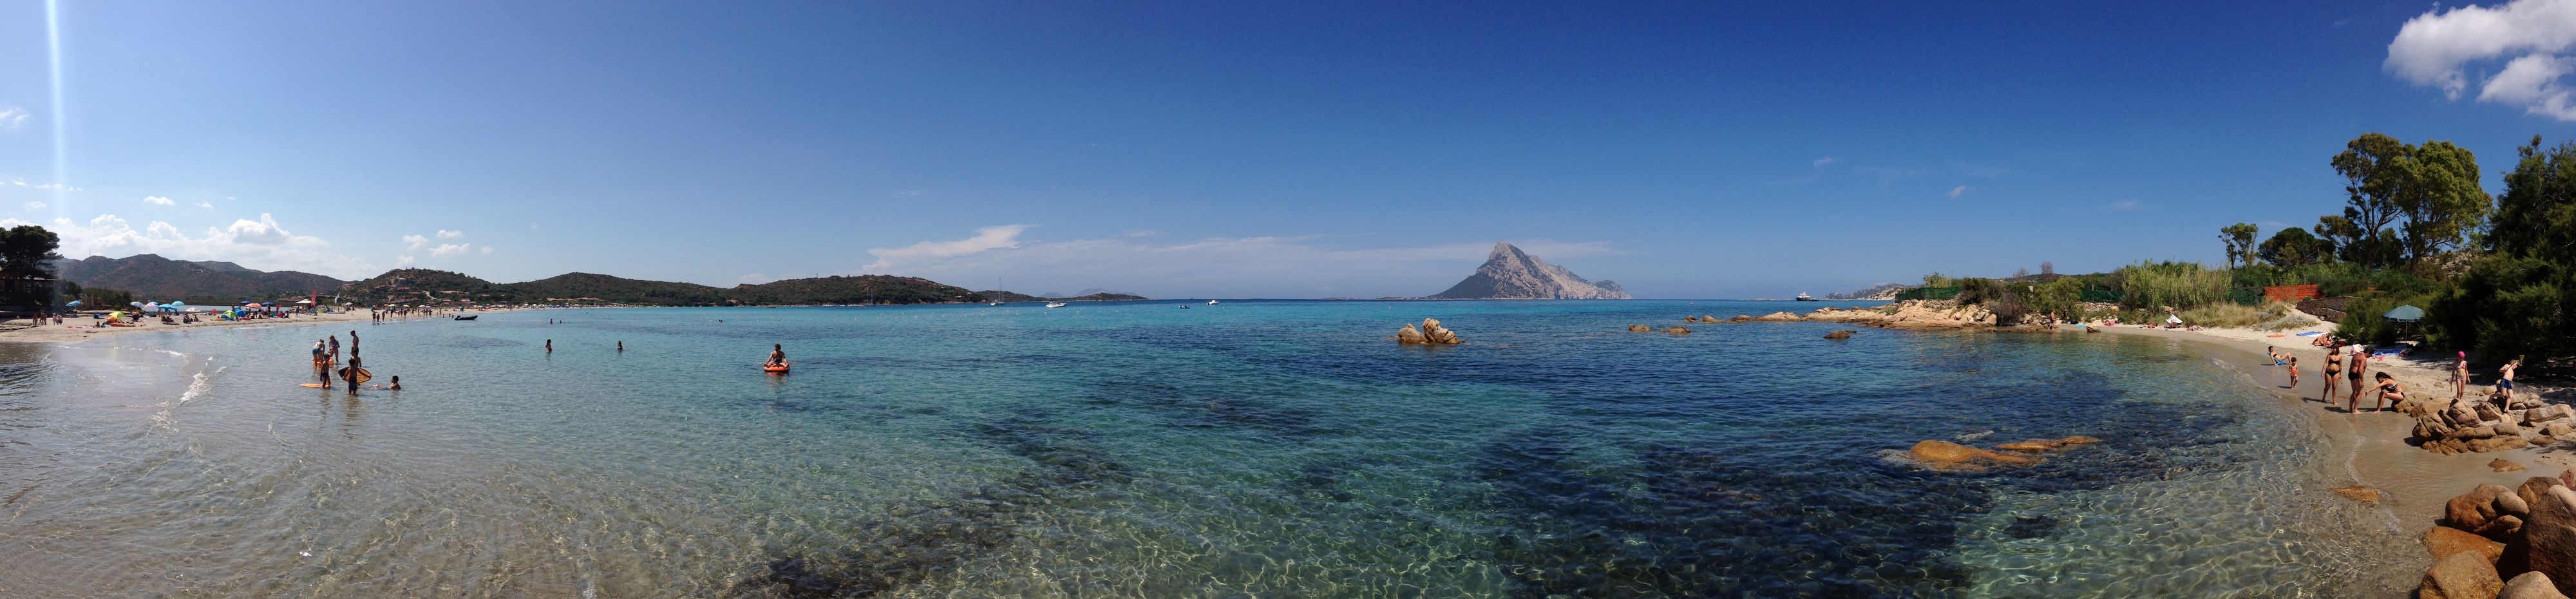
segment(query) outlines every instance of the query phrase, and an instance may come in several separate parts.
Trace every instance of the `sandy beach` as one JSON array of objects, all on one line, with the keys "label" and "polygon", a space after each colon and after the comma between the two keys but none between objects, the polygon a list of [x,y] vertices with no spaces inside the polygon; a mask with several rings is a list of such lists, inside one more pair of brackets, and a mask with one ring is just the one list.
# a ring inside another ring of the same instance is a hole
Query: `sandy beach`
[{"label": "sandy beach", "polygon": [[[63,343],[136,333],[192,330],[209,328],[305,325],[374,320],[367,311],[355,311],[319,314],[299,314],[292,317],[231,321],[202,316],[199,322],[184,324],[163,324],[156,318],[148,318],[132,327],[99,327],[91,326],[103,321],[82,317],[78,319],[66,318],[62,324],[47,323],[27,328],[25,319],[0,323],[0,327],[13,327],[8,330],[0,330],[0,342]],[[442,314],[412,316],[395,320],[450,318]],[[494,309],[471,312],[477,314],[508,312],[517,309]]]},{"label": "sandy beach", "polygon": [[[2532,476],[2555,475],[2576,465],[2576,455],[2561,445],[2482,453],[2438,454],[2407,443],[2415,420],[2395,411],[2372,413],[2373,403],[2365,399],[2358,414],[2346,412],[2344,398],[2350,387],[2338,389],[2338,397],[2331,403],[2318,400],[2325,349],[2306,344],[2314,338],[2294,336],[2305,331],[2333,332],[2333,323],[2278,332],[2237,329],[2172,330],[2134,326],[2095,327],[2105,333],[2173,339],[2214,348],[2247,377],[2248,383],[2274,389],[2284,403],[2313,415],[2319,431],[2332,445],[2336,472],[2328,472],[2328,481],[2340,476],[2355,484],[2379,490],[2385,498],[2378,505],[2390,518],[2390,525],[2406,535],[2419,538],[2444,512],[2445,502],[2484,482],[2512,488]],[[2449,353],[2423,352],[2405,360],[2391,355],[2370,360],[2369,371],[2390,373],[2410,392],[2433,393],[2435,397],[2449,397]],[[2297,390],[2286,387],[2286,369],[2272,366],[2262,353],[2267,345],[2299,358],[2301,373]],[[2539,394],[2550,403],[2567,403],[2572,399],[2567,388],[2524,384],[2522,391]],[[2476,396],[2492,389],[2492,369],[2474,369],[2469,395]],[[2431,557],[2419,550],[2408,554],[2419,561],[2404,574],[2410,578],[2432,563]],[[2489,464],[2498,459],[2523,464],[2528,470],[2497,472]],[[2081,327],[2066,327],[2060,334],[2083,334]]]}]

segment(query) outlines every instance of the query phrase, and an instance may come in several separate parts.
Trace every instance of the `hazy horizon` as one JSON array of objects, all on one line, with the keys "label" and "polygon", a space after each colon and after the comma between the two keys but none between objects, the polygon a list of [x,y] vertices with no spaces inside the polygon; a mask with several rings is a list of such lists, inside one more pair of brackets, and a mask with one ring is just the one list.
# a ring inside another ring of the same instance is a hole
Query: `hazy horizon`
[{"label": "hazy horizon", "polygon": [[2478,153],[2489,190],[2535,133],[2562,142],[2576,113],[2565,84],[2576,0],[2458,6],[2312,4],[2006,7],[1875,4],[1833,6],[1337,4],[906,4],[561,6],[476,2],[411,5],[19,2],[1,7],[0,224],[39,223],[62,233],[66,257],[155,255],[360,279],[403,265],[445,269],[505,283],[579,272],[720,286],[834,274],[912,275],[976,290],[1114,289],[1154,297],[1363,297],[1431,295],[1469,274],[1497,239],[1643,298],[1744,298],[1836,293],[1943,272],[1997,277],[2052,261],[2060,272],[2098,272],[2144,258],[2221,262],[2221,225],[2307,226],[2345,201],[2328,159],[2361,133],[2453,141]]}]

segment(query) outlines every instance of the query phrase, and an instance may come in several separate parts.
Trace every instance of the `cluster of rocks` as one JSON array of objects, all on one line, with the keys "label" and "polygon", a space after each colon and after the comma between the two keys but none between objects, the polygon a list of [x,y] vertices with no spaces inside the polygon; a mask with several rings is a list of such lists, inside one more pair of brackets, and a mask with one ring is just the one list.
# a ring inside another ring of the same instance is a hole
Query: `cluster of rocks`
[{"label": "cluster of rocks", "polygon": [[1967,446],[1946,441],[1926,440],[1918,443],[1908,450],[1907,456],[1915,462],[1937,470],[1949,471],[1981,469],[1990,464],[2017,465],[2036,464],[2041,453],[2101,441],[2088,436],[2073,436],[2060,439],[2032,439],[2019,442],[1999,444],[1992,450]]},{"label": "cluster of rocks", "polygon": [[1454,332],[1442,327],[1436,319],[1425,318],[1419,331],[1412,324],[1406,324],[1398,332],[1395,338],[1402,344],[1458,344],[1462,342]]},{"label": "cluster of rocks", "polygon": [[[1657,332],[1657,330],[1647,325],[1637,324],[1632,324],[1625,329],[1630,332]],[[1689,328],[1674,326],[1661,330],[1660,332],[1676,334],[1688,334],[1692,332]]]},{"label": "cluster of rocks", "polygon": [[2423,393],[2414,393],[2396,406],[2397,411],[2416,418],[2413,434],[2420,447],[2443,454],[2502,451],[2531,446],[2552,445],[2576,430],[2576,410],[2564,404],[2548,404],[2532,396],[2516,396],[2502,410],[2490,402],[2473,399],[2454,400]]},{"label": "cluster of rocks", "polygon": [[1714,323],[1771,322],[1831,322],[1892,329],[1961,329],[1997,326],[1998,316],[1979,305],[1960,306],[1953,300],[1909,300],[1874,308],[1821,308],[1804,315],[1783,311],[1761,316],[1740,315],[1722,320],[1712,316],[1702,316],[1684,319],[1690,322]]},{"label": "cluster of rocks", "polygon": [[2554,477],[2532,477],[2515,489],[2485,483],[2447,502],[2443,521],[2426,531],[2424,543],[2437,562],[2425,574],[2417,596],[2429,599],[2569,599],[2558,581],[2576,582],[2576,491],[2568,487],[2576,478],[2576,469]]}]

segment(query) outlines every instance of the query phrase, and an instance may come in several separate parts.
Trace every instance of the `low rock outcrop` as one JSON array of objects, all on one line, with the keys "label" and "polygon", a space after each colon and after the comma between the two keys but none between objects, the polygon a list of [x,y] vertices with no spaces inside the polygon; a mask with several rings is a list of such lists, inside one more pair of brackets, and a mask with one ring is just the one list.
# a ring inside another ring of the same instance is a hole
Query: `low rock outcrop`
[{"label": "low rock outcrop", "polygon": [[1646,325],[1638,324],[1632,324],[1625,329],[1630,332],[1650,332],[1652,329]]},{"label": "low rock outcrop", "polygon": [[1833,339],[1837,340],[1849,338],[1858,331],[1848,330],[1837,330],[1824,335],[1824,339]]},{"label": "low rock outcrop", "polygon": [[1460,340],[1453,332],[1441,326],[1438,320],[1426,318],[1422,324],[1422,328],[1418,330],[1412,325],[1408,324],[1398,331],[1396,338],[1400,343],[1413,344],[1460,344]]},{"label": "low rock outcrop", "polygon": [[[2444,454],[2501,451],[2536,445],[2553,445],[2576,427],[2575,420],[2576,410],[2562,404],[2548,404],[2532,401],[2519,403],[2530,407],[2503,411],[2486,402],[2472,399],[2456,401],[2415,392],[2394,409],[2417,420],[2412,430],[2414,441],[2426,450]],[[2501,472],[2514,470],[2520,465],[2505,462],[2491,465]]]},{"label": "low rock outcrop", "polygon": [[1821,308],[1810,313],[1803,318],[1809,321],[1845,323],[1881,328],[1930,330],[1984,328],[1997,326],[1998,317],[1981,306],[1959,306],[1955,302],[1944,300],[1909,300],[1874,308]]},{"label": "low rock outcrop", "polygon": [[1689,328],[1677,326],[1666,328],[1663,332],[1675,334],[1688,334],[1692,332]]},{"label": "low rock outcrop", "polygon": [[[2486,483],[2448,501],[2441,522],[2424,533],[2425,548],[2438,562],[2426,572],[2418,592],[2420,597],[2516,597],[2546,599],[2567,597],[2555,581],[2576,580],[2576,490],[2569,489],[2567,482],[2576,479],[2576,469],[2554,477],[2532,477],[2514,490]],[[2497,581],[2511,575],[2511,584]]]},{"label": "low rock outcrop", "polygon": [[1908,450],[1908,455],[1913,461],[1939,470],[1980,469],[1987,463],[2022,465],[2038,463],[2036,454],[2082,444],[2100,442],[2096,437],[2074,436],[2061,439],[2036,439],[1999,445],[1993,450],[1966,446],[1947,441],[1935,440],[1921,441]]}]

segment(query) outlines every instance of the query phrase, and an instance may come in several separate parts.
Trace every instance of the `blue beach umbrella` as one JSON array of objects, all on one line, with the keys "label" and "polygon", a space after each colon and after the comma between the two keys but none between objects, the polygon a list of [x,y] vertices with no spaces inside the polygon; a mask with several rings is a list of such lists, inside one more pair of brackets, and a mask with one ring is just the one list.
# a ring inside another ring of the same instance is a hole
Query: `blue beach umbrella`
[{"label": "blue beach umbrella", "polygon": [[2424,315],[2424,310],[2410,305],[2402,305],[2382,315],[2389,320],[2399,322],[2418,322]]}]

